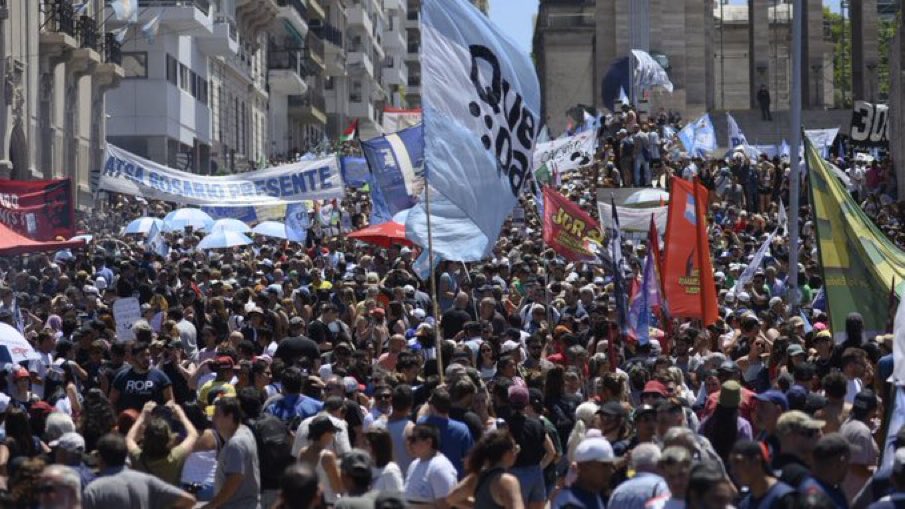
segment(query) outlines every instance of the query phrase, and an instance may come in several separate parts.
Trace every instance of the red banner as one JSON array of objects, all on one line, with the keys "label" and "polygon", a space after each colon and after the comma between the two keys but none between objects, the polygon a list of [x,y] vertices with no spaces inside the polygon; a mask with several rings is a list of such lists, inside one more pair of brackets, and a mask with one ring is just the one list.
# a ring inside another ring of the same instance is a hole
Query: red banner
[{"label": "red banner", "polygon": [[602,235],[599,222],[595,220],[578,206],[551,188],[546,186],[543,190],[544,202],[544,223],[543,236],[544,242],[556,252],[568,260],[573,261],[592,261],[598,258],[591,249],[590,243],[602,244]]},{"label": "red banner", "polygon": [[17,232],[34,240],[43,241],[51,241],[58,237],[68,239],[75,235],[75,223],[71,179],[66,179],[21,181],[17,180],[0,180],[0,222]]},{"label": "red banner", "polygon": [[716,293],[707,232],[707,190],[699,184],[693,184],[674,176],[671,180],[671,188],[663,262],[663,286],[670,314],[674,316],[701,319],[705,326],[715,322],[718,314]]}]

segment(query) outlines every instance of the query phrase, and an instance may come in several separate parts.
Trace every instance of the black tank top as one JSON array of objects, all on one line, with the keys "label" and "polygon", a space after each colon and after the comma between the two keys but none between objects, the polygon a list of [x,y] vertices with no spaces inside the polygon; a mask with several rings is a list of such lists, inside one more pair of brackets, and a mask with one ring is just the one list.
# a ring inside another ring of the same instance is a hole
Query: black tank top
[{"label": "black tank top", "polygon": [[505,471],[503,468],[498,467],[484,471],[479,475],[474,496],[474,507],[484,509],[504,509],[504,507],[496,502],[493,498],[492,494],[493,488],[493,482],[499,478]]}]

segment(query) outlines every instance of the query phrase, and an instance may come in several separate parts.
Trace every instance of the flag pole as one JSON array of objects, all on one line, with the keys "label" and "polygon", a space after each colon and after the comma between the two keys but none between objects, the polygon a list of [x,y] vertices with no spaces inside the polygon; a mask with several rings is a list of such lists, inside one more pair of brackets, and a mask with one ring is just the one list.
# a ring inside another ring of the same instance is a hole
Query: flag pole
[{"label": "flag pole", "polygon": [[426,181],[425,190],[425,202],[426,220],[428,235],[428,261],[431,268],[430,277],[433,297],[432,301],[433,313],[435,318],[434,333],[438,376],[441,384],[445,384],[444,375],[444,371],[442,363],[442,340],[440,333],[439,320],[440,320],[436,274],[436,269],[434,265],[434,255],[432,239],[432,230],[430,204],[430,185]]},{"label": "flag pole", "polygon": [[[791,113],[790,115],[792,140],[790,157],[791,169],[789,177],[790,181],[789,192],[789,212],[787,216],[789,220],[789,271],[787,291],[787,299],[796,313],[799,308],[798,268],[799,252],[799,225],[798,218],[799,214],[800,184],[800,151],[802,128],[801,121],[802,99],[802,62],[803,4],[803,0],[794,0],[793,13],[793,25]],[[805,161],[807,165],[807,150],[805,150]]]}]

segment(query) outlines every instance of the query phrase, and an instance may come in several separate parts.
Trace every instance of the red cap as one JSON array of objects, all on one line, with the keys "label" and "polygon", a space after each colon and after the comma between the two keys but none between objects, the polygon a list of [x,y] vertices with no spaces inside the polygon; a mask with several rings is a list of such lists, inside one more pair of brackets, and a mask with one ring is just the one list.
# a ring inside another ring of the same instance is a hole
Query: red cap
[{"label": "red cap", "polygon": [[642,392],[642,394],[653,393],[662,395],[664,397],[668,397],[668,391],[666,387],[663,383],[656,380],[651,380],[646,383]]},{"label": "red cap", "polygon": [[37,401],[30,406],[29,412],[35,414],[49,414],[53,412],[54,408],[45,401]]},{"label": "red cap", "polygon": [[28,370],[23,367],[19,367],[16,371],[14,375],[14,380],[16,380],[24,378],[30,378],[30,374]]},{"label": "red cap", "polygon": [[385,316],[385,312],[383,308],[377,307],[373,309],[370,312],[371,315],[380,316]]},{"label": "red cap", "polygon": [[232,368],[235,364],[232,357],[223,355],[224,356],[219,356],[215,358],[215,363],[218,368]]}]

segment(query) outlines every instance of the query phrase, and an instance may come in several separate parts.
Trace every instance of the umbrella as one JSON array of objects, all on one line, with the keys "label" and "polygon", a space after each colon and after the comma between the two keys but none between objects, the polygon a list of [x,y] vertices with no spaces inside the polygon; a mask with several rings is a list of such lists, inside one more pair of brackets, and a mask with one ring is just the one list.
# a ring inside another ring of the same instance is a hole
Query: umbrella
[{"label": "umbrella", "polygon": [[225,249],[237,246],[249,245],[254,241],[244,234],[239,232],[225,231],[221,230],[210,234],[204,237],[199,243],[197,247],[199,250],[218,249]]},{"label": "umbrella", "polygon": [[163,229],[164,222],[158,218],[148,217],[141,217],[130,222],[125,228],[123,234],[147,234],[151,229],[153,224],[157,224],[158,229]]},{"label": "umbrella", "polygon": [[23,361],[38,359],[38,355],[30,344],[17,329],[5,323],[0,323],[0,363],[18,364]]},{"label": "umbrella", "polygon": [[625,204],[628,205],[634,205],[652,203],[669,202],[669,193],[661,189],[647,188],[633,193],[626,199]]},{"label": "umbrella", "polygon": [[412,242],[405,238],[405,225],[393,221],[389,221],[378,225],[372,225],[352,233],[347,237],[354,239],[381,247],[387,248],[394,244],[400,244],[408,246],[413,246]]},{"label": "umbrella", "polygon": [[210,232],[229,231],[249,234],[252,230],[246,223],[234,218],[223,218],[215,221],[209,229]]},{"label": "umbrella", "polygon": [[211,226],[214,222],[210,215],[199,209],[195,208],[181,208],[173,211],[166,215],[164,219],[164,231],[170,231],[179,230],[189,226],[197,230],[201,230]]},{"label": "umbrella", "polygon": [[252,230],[252,232],[258,235],[273,237],[283,239],[287,239],[286,228],[284,223],[276,221],[264,221],[255,226]]}]

